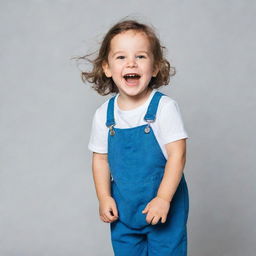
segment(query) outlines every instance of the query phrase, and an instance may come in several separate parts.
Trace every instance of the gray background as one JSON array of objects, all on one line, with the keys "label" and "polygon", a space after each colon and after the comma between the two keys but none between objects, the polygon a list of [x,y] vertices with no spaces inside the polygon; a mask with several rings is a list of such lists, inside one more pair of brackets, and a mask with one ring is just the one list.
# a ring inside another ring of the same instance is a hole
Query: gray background
[{"label": "gray background", "polygon": [[1,153],[0,166],[0,256],[102,256],[113,255],[110,240],[109,225],[100,221],[98,214],[98,205],[91,172],[91,153],[87,148],[90,133],[92,117],[97,107],[111,96],[102,97],[81,81],[79,68],[70,58],[76,55],[82,55],[97,49],[100,41],[107,29],[126,15],[154,25],[162,42],[168,49],[168,58],[178,71],[171,81],[172,85],[160,90],[177,101],[180,107],[185,126],[191,138],[187,142],[187,162],[184,170],[190,193],[190,212],[188,225],[189,239],[189,256],[254,256],[256,251],[255,208],[255,112],[255,44],[255,1],[151,1],[147,0],[139,1],[66,1],[62,0],[6,1],[1,0],[0,5],[1,46],[0,53],[1,86],[0,91],[0,118],[1,126],[0,141]]}]

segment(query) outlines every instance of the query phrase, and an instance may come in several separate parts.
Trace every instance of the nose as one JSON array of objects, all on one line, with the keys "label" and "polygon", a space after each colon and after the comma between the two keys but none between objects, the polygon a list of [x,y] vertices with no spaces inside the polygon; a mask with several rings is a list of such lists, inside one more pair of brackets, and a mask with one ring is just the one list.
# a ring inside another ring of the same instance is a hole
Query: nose
[{"label": "nose", "polygon": [[127,61],[126,66],[129,67],[136,67],[137,65],[136,59],[132,57],[128,58],[127,57]]}]

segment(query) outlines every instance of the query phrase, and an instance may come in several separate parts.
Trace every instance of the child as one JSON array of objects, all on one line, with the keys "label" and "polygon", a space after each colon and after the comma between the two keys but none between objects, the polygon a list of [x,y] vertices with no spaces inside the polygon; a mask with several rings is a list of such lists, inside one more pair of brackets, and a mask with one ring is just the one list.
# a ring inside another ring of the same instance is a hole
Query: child
[{"label": "child", "polygon": [[110,224],[112,246],[116,256],[183,256],[187,255],[187,230],[186,226],[189,208],[188,191],[183,171],[185,165],[187,133],[184,127],[177,102],[156,89],[162,86],[168,84],[170,75],[174,75],[168,62],[163,55],[162,47],[152,28],[133,20],[124,20],[113,26],[104,37],[96,59],[92,61],[88,59],[88,55],[81,57],[93,62],[93,70],[89,72],[82,72],[82,80],[94,83],[93,87],[100,95],[115,94],[96,110],[93,120],[91,135],[88,147],[93,153],[92,168],[96,191],[99,202],[99,214],[102,221]]}]

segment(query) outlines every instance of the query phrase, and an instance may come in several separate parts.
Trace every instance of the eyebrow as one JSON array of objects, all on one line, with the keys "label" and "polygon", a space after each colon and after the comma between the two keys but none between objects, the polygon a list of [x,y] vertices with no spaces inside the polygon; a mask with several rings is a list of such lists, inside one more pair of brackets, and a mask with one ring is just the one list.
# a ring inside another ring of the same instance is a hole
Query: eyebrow
[{"label": "eyebrow", "polygon": [[[124,51],[118,51],[114,53],[113,52],[112,57],[113,57],[118,54],[124,53]],[[149,55],[149,52],[147,51],[138,51],[138,53],[147,53],[145,54]]]}]

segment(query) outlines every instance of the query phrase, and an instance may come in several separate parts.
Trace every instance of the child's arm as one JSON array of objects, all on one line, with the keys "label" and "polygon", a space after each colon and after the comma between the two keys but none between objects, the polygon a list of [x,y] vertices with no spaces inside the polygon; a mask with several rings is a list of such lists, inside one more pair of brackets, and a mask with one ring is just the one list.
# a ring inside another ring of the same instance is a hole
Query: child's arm
[{"label": "child's arm", "polygon": [[111,195],[110,180],[110,174],[108,162],[108,154],[101,154],[93,152],[92,165],[93,177],[95,185],[96,192],[99,202],[99,212],[101,220],[105,222],[110,222],[114,221],[118,218],[118,214],[116,205],[115,201]]},{"label": "child's arm", "polygon": [[161,183],[158,190],[157,196],[167,201],[171,202],[172,199],[176,191],[181,179],[186,160],[186,139],[182,139],[165,145],[168,156],[168,159],[166,163],[164,175]]},{"label": "child's arm", "polygon": [[108,154],[102,154],[94,152],[93,151],[92,165],[93,177],[95,185],[96,193],[99,201],[100,200],[107,196],[111,196],[110,187],[110,175],[108,163]]}]

